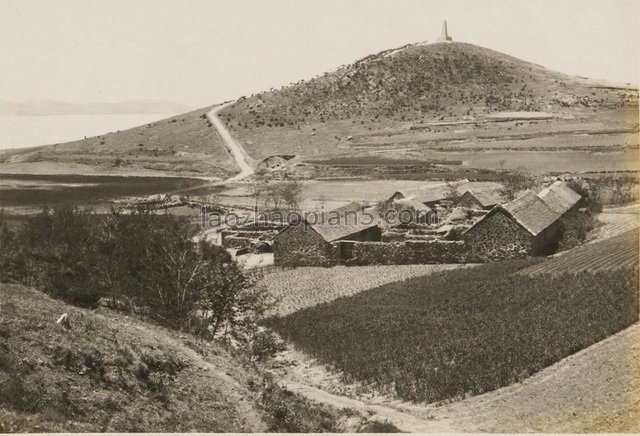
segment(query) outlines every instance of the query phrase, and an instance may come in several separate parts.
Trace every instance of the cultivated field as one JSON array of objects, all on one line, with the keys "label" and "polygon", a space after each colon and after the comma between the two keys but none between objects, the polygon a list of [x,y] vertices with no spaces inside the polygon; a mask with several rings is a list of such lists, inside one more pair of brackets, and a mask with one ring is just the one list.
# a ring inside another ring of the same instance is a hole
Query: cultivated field
[{"label": "cultivated field", "polygon": [[464,265],[446,265],[410,265],[349,267],[339,266],[331,268],[311,267],[302,267],[269,274],[260,281],[279,302],[274,314],[282,316],[305,308],[332,301],[342,297],[353,295],[366,290],[392,282],[400,282],[414,277],[428,275],[435,272],[449,270],[461,267]]},{"label": "cultivated field", "polygon": [[348,380],[357,380],[378,390],[410,401],[427,402],[462,398],[467,395],[475,395],[517,382],[571,354],[605,338],[638,320],[638,269],[556,276],[547,274],[527,276],[512,273],[530,265],[530,261],[510,261],[436,273],[386,285],[270,320],[268,324],[302,351],[343,372]]},{"label": "cultivated field", "polygon": [[640,231],[636,228],[613,237],[581,246],[548,259],[538,264],[525,269],[518,273],[525,275],[552,274],[552,275],[571,274],[577,274],[585,271],[589,272],[610,271],[626,268],[637,268],[640,260],[640,249],[639,245]]}]

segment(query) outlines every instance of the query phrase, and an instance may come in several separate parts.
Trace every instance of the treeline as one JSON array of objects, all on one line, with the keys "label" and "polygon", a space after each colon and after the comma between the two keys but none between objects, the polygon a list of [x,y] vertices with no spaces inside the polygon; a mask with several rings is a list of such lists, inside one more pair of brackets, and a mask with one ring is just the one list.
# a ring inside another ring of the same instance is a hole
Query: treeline
[{"label": "treeline", "polygon": [[136,312],[169,327],[188,330],[200,335],[210,337],[256,331],[256,320],[268,307],[266,293],[254,286],[227,252],[222,248],[203,241],[194,242],[197,228],[183,218],[154,214],[142,209],[129,213],[114,210],[106,215],[69,206],[60,206],[53,209],[46,208],[38,215],[28,219],[22,226],[11,231],[4,221],[0,225],[0,243],[2,247],[0,258],[1,281],[19,283],[35,287],[70,304],[86,307],[96,307],[101,301],[115,308]]}]

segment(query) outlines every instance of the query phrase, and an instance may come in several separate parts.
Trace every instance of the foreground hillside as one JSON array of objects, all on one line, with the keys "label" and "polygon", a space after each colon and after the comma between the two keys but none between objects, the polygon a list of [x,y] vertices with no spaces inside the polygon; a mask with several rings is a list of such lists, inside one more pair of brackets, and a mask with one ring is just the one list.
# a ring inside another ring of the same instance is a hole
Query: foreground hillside
[{"label": "foreground hillside", "polygon": [[227,178],[236,172],[235,164],[216,132],[205,115],[211,108],[204,108],[138,127],[61,144],[56,144],[30,149],[12,150],[0,154],[0,171],[14,173],[103,174],[170,175],[213,177]]},{"label": "foreground hillside", "polygon": [[[119,316],[97,314],[68,306],[31,289],[10,285],[2,285],[2,322],[0,326],[3,339],[0,351],[2,402],[0,409],[2,431],[189,431],[193,429],[212,431],[260,431],[266,428],[251,399],[256,396],[246,387],[250,373],[236,365],[228,354],[217,348],[206,349],[208,359],[180,343],[170,332]],[[54,322],[64,312],[69,314],[72,328],[67,332]]]},{"label": "foreground hillside", "polygon": [[[193,431],[206,432],[321,431],[394,430],[389,426],[372,424],[356,413],[312,404],[280,388],[262,375],[253,364],[219,346],[204,342],[110,311],[90,311],[66,305],[33,289],[15,285],[1,284],[0,297],[0,432],[141,432],[182,432]],[[72,327],[67,331],[55,322],[62,313],[68,313]]]}]

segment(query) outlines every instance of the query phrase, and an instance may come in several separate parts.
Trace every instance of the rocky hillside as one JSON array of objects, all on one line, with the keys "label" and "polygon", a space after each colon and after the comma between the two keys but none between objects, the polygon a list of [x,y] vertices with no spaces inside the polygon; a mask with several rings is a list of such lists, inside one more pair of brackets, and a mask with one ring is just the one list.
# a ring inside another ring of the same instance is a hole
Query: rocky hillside
[{"label": "rocky hillside", "polygon": [[[497,115],[503,118],[517,112],[516,118],[528,114],[526,121],[542,118],[581,119],[602,112],[620,111],[638,104],[638,91],[630,86],[616,87],[558,73],[492,50],[464,43],[412,44],[372,55],[319,77],[290,86],[240,99],[221,114],[236,136],[243,140],[254,158],[280,153],[319,155],[354,154],[353,143],[365,137],[377,138],[377,142],[394,143],[399,134],[412,134],[418,130],[441,134],[448,129],[433,130],[434,124],[483,122]],[[497,128],[511,131],[517,124]],[[405,138],[401,142],[412,142],[415,138]],[[575,124],[564,129],[577,129]],[[417,141],[426,139],[423,134]]]},{"label": "rocky hillside", "polygon": [[331,120],[358,117],[398,117],[404,120],[424,116],[447,117],[478,114],[495,111],[551,111],[563,108],[617,107],[627,98],[624,90],[612,90],[592,87],[588,83],[488,49],[464,43],[439,43],[426,45],[413,45],[372,55],[320,77],[272,92],[263,93],[241,100],[227,112],[227,117],[235,124],[259,126],[263,125],[281,127],[313,120]]}]

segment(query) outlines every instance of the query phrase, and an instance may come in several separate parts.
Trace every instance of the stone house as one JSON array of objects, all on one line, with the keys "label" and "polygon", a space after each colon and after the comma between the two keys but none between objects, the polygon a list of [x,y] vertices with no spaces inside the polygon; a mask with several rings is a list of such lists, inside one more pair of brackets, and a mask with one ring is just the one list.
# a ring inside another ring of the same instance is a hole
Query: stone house
[{"label": "stone house", "polygon": [[479,210],[489,210],[504,201],[503,197],[498,192],[492,191],[485,191],[475,192],[467,189],[456,202],[456,206]]},{"label": "stone house", "polygon": [[472,258],[479,260],[496,260],[514,257],[544,255],[552,253],[557,248],[560,219],[570,213],[577,211],[581,197],[562,182],[556,182],[538,194],[528,191],[513,201],[493,207],[489,212],[463,233],[463,237],[469,248]]},{"label": "stone house", "polygon": [[430,185],[423,187],[398,191],[394,192],[389,199],[392,203],[404,199],[410,199],[419,202],[433,210],[435,210],[438,205],[444,201],[451,200],[452,194],[452,187],[460,193],[460,189],[468,187],[470,181],[466,180],[450,183],[442,183],[435,185]]},{"label": "stone house", "polygon": [[397,199],[394,203],[399,213],[398,220],[401,224],[407,221],[420,224],[433,224],[438,222],[437,212],[423,203],[410,197],[408,198],[403,198]]},{"label": "stone house", "polygon": [[336,214],[332,217],[340,217],[333,220],[330,212],[321,214],[313,219],[303,219],[286,227],[275,236],[273,241],[274,265],[303,266],[330,266],[351,258],[354,242],[380,241],[382,232],[376,220],[358,213]]}]

